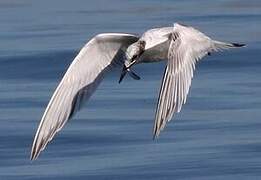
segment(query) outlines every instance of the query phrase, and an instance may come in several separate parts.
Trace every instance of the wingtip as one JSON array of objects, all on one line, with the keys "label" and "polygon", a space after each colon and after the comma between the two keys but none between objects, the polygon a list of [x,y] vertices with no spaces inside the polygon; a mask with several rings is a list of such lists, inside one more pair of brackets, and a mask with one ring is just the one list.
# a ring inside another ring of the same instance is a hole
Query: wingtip
[{"label": "wingtip", "polygon": [[155,140],[159,137],[160,131],[160,129],[159,129],[155,127],[154,126],[153,133],[153,140]]},{"label": "wingtip", "polygon": [[33,161],[37,159],[41,151],[38,149],[37,149],[35,144],[33,144],[32,147],[31,151],[30,160]]},{"label": "wingtip", "polygon": [[34,154],[33,156],[31,153],[30,158],[30,160],[33,161],[35,160]]},{"label": "wingtip", "polygon": [[158,134],[157,136],[155,132],[153,135],[153,138],[151,138],[155,141],[158,137]]},{"label": "wingtip", "polygon": [[36,155],[35,151],[32,151],[30,156],[30,160],[33,161],[37,159],[37,153]]},{"label": "wingtip", "polygon": [[30,159],[32,161],[38,160],[37,159],[39,156],[40,152],[38,153],[31,154]]},{"label": "wingtip", "polygon": [[245,47],[246,45],[247,44],[237,43],[233,43],[231,44],[235,47]]}]

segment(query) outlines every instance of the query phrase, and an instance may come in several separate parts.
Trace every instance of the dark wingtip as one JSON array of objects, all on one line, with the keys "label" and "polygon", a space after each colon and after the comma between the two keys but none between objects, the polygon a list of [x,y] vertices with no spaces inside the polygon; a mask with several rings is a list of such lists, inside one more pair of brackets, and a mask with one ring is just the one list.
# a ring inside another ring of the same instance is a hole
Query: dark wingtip
[{"label": "dark wingtip", "polygon": [[42,150],[38,151],[40,150],[36,148],[36,144],[33,144],[33,145],[30,156],[30,160],[33,161],[37,159],[41,151]]},{"label": "dark wingtip", "polygon": [[34,159],[35,153],[35,149],[34,145],[33,145],[30,156],[30,160],[33,161]]},{"label": "dark wingtip", "polygon": [[32,161],[36,160],[34,158],[34,157],[31,156],[30,159]]},{"label": "dark wingtip", "polygon": [[33,161],[36,159],[34,154],[31,154],[30,156],[30,160]]},{"label": "dark wingtip", "polygon": [[157,138],[157,136],[155,132],[153,135],[153,140],[155,141]]},{"label": "dark wingtip", "polygon": [[157,140],[157,138],[158,138],[160,133],[159,129],[158,129],[155,127],[154,126],[153,133],[153,140]]},{"label": "dark wingtip", "polygon": [[245,47],[247,45],[245,44],[237,43],[233,43],[231,44],[235,47]]},{"label": "dark wingtip", "polygon": [[37,154],[35,150],[36,149],[33,149],[30,156],[30,160],[32,161],[36,160],[38,155]]}]

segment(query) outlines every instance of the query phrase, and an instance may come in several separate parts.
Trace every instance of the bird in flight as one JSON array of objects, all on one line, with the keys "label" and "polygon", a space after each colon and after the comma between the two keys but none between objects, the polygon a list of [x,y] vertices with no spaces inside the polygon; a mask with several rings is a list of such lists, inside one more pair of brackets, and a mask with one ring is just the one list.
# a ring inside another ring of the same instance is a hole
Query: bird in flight
[{"label": "bird in flight", "polygon": [[68,120],[82,107],[83,103],[87,101],[94,92],[106,74],[110,71],[116,68],[122,67],[119,83],[121,82],[126,74],[130,75],[133,79],[141,79],[138,75],[131,70],[131,67],[136,64],[157,62],[167,60],[165,71],[162,79],[156,111],[153,133],[154,138],[158,137],[160,133],[166,125],[167,122],[171,120],[174,114],[180,112],[182,105],[185,104],[193,76],[196,63],[205,56],[220,50],[241,47],[245,44],[221,42],[214,40],[192,27],[176,23],[171,27],[163,27],[148,30],[141,36],[123,33],[107,33],[99,34],[92,38],[81,50],[71,64],[55,91],[42,117],[33,142],[31,153],[31,160],[36,159],[40,153],[53,138],[56,133],[61,130]]}]

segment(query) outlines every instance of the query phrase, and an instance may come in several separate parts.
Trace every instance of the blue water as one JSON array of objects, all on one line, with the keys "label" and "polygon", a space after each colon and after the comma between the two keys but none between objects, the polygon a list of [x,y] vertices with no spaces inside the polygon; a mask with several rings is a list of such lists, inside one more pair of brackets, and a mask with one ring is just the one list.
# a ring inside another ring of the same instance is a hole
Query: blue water
[{"label": "blue water", "polygon": [[[225,179],[261,179],[261,38],[261,0],[221,0],[211,1],[203,0],[193,1],[163,0],[159,1],[139,0],[88,1],[82,0],[47,0],[43,1],[23,0],[0,0],[0,124],[0,180],[44,180],[48,179],[65,180],[80,180],[84,179],[105,180],[132,180],[149,179],[153,180],[192,179],[200,180]],[[118,85],[119,71],[107,77],[84,108],[56,137],[36,161],[32,162],[29,159],[32,140],[44,110],[57,84],[68,66],[81,47],[94,35],[101,32],[122,32],[141,33],[150,28],[161,26],[171,26],[175,21],[194,26],[216,39],[247,43],[247,47],[218,54],[205,58],[197,67],[187,103],[182,110],[168,125],[158,140],[152,141],[152,129],[154,114],[164,63],[140,65],[135,68],[142,78],[141,82],[126,78],[122,84]]]}]

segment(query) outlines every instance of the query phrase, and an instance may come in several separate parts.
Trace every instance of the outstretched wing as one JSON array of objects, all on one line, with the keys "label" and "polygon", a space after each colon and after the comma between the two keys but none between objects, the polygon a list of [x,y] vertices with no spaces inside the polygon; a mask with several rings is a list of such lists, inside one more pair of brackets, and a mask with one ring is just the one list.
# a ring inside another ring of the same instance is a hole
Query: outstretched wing
[{"label": "outstretched wing", "polygon": [[107,71],[118,64],[122,64],[125,50],[128,46],[138,40],[137,36],[129,34],[111,33],[98,35],[89,41],[82,49],[73,61],[64,76],[54,93],[44,113],[35,136],[31,152],[31,160],[36,159],[40,153],[45,147],[49,141],[51,141],[54,136],[81,106],[83,102],[87,100],[94,92]]},{"label": "outstretched wing", "polygon": [[193,76],[193,73],[195,68],[196,62],[202,58],[209,53],[221,49],[226,49],[236,47],[240,47],[244,45],[238,44],[225,43],[217,41],[214,41],[202,33],[195,29],[191,27],[185,26],[179,24],[175,24],[171,36],[170,44],[168,54],[168,61],[163,78],[160,92],[157,106],[156,113],[154,128],[154,138],[158,136],[160,132],[165,126],[168,121],[170,121],[174,113],[180,112],[182,105],[185,104]]}]

